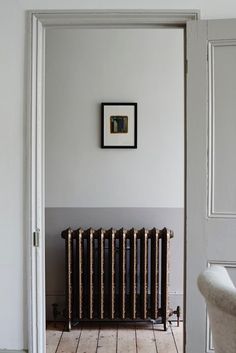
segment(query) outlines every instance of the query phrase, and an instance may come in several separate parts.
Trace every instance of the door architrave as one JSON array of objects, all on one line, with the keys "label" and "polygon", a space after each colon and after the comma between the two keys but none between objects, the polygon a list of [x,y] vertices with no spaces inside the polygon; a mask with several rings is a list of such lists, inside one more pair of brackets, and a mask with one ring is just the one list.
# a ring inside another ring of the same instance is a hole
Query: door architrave
[{"label": "door architrave", "polygon": [[[44,100],[45,82],[44,62],[45,58],[45,37],[47,28],[154,28],[183,28],[185,35],[185,68],[186,66],[186,25],[188,21],[199,19],[201,13],[197,10],[95,10],[43,11],[28,11],[29,22],[28,53],[28,66],[27,105],[28,115],[27,126],[28,144],[27,153],[28,164],[27,169],[28,183],[27,212],[27,265],[28,295],[28,341],[30,353],[46,353],[45,336],[45,223],[44,219],[45,197],[45,182],[44,178],[45,166],[45,104]],[[184,274],[184,302],[186,297],[186,268]],[[185,148],[186,146],[186,107],[185,109]],[[187,254],[185,245],[184,253],[184,264],[186,264]],[[39,236],[39,246],[35,246],[35,240]],[[187,165],[185,156],[185,175],[186,175]],[[186,177],[185,178],[185,201],[186,199]],[[186,226],[186,206],[185,208],[185,228]],[[186,76],[185,78],[185,93],[186,91]],[[185,232],[185,243],[186,245],[186,230]]]}]

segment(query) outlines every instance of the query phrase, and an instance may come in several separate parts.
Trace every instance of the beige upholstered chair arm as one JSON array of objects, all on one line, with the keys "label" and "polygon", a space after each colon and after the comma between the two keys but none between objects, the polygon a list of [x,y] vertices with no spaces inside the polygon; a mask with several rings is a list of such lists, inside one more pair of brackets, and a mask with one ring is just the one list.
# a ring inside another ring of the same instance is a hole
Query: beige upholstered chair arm
[{"label": "beige upholstered chair arm", "polygon": [[211,266],[201,274],[198,279],[198,285],[200,290],[206,301],[209,320],[212,333],[213,343],[215,353],[236,353],[236,290],[225,268],[221,266]]},{"label": "beige upholstered chair arm", "polygon": [[212,305],[216,306],[223,311],[236,317],[236,289],[229,276],[225,268],[221,266],[212,266],[210,268],[199,275],[198,280],[198,286],[200,291],[205,298],[207,302]]}]

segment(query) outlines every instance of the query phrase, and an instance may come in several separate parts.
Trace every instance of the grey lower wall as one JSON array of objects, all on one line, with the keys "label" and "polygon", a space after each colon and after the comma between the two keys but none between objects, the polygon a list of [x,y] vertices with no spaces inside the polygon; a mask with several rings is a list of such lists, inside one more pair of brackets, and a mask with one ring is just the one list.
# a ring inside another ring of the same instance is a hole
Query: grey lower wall
[{"label": "grey lower wall", "polygon": [[64,241],[61,237],[61,231],[69,227],[76,228],[80,227],[85,228],[93,227],[94,229],[102,227],[107,228],[113,227],[118,229],[122,227],[127,228],[135,227],[140,228],[144,227],[149,228],[155,227],[160,228],[166,227],[174,230],[174,237],[171,242],[171,263],[170,286],[170,305],[174,308],[178,305],[182,306],[183,300],[183,263],[184,231],[184,210],[181,208],[46,208],[45,212],[46,234],[46,303],[47,319],[52,321],[52,303],[58,303],[58,310],[62,312],[64,307],[65,287],[65,280],[64,245]]}]

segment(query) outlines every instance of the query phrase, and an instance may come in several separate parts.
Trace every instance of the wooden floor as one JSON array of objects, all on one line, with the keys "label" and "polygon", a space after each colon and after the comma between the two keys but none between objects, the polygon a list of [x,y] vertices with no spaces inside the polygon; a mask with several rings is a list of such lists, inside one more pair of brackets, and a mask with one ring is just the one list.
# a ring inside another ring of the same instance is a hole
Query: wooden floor
[{"label": "wooden floor", "polygon": [[120,324],[112,323],[107,324],[105,323],[100,324],[92,323],[81,324],[75,327],[69,332],[63,332],[64,326],[62,323],[48,323],[47,328],[46,335],[47,353],[183,353],[183,329],[182,322],[179,327],[174,323],[170,324],[167,331],[163,331],[163,325],[148,323],[124,323]]}]

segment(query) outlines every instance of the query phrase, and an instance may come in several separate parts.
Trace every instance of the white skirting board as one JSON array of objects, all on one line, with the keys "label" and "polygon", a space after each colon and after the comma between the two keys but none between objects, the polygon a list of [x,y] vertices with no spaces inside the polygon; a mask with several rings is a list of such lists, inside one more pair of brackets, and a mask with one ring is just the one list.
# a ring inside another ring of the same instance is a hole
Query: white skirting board
[{"label": "white skirting board", "polygon": [[0,353],[26,353],[29,351],[27,350],[1,350],[0,348]]},{"label": "white skirting board", "polygon": [[[180,306],[180,320],[182,321],[184,316],[183,313],[183,308],[184,298],[183,293],[170,293],[170,308],[174,310],[176,310],[177,306]],[[176,316],[174,314],[171,318],[171,319],[176,320]]]},{"label": "white skirting board", "polygon": [[[50,295],[46,295],[46,315],[47,321],[52,321],[54,320],[53,315],[53,308],[52,304],[57,302],[58,306],[57,308],[60,313],[57,318],[58,322],[59,321],[64,319],[63,314],[63,310],[65,306],[64,304],[65,302],[65,298],[64,294],[57,294],[53,295],[54,294]],[[169,296],[170,304],[170,308],[171,308],[176,311],[176,307],[179,306],[181,307],[181,314],[180,318],[182,321],[183,317],[183,293],[170,293]],[[172,316],[173,320],[177,318],[174,316]]]}]

